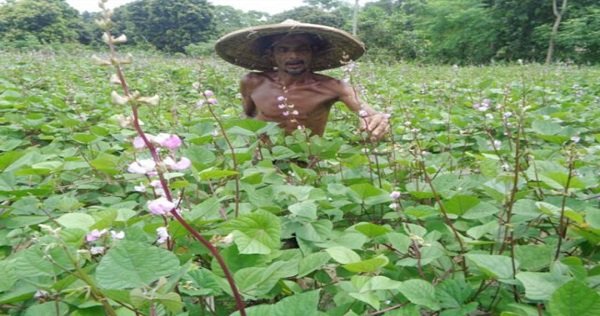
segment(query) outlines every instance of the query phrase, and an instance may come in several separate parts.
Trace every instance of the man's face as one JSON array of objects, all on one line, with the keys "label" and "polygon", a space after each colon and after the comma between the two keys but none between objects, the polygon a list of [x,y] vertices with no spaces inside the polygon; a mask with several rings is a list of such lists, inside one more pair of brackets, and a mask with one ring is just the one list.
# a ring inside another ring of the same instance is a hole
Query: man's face
[{"label": "man's face", "polygon": [[271,49],[271,57],[275,65],[280,69],[291,75],[300,75],[309,69],[313,53],[310,39],[307,35],[297,34],[295,35],[287,35],[276,40]]}]

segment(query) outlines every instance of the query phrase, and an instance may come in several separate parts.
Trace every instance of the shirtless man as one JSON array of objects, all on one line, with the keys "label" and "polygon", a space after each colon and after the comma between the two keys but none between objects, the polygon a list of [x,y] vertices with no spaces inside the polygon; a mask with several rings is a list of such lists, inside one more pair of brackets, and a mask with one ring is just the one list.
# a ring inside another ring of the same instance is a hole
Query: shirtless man
[{"label": "shirtless man", "polygon": [[[276,122],[289,133],[298,128],[308,128],[316,135],[323,135],[331,106],[337,101],[341,101],[352,111],[360,116],[360,128],[367,131],[373,141],[381,139],[390,130],[386,114],[377,112],[360,100],[352,87],[340,80],[313,72],[314,64],[319,70],[340,66],[343,56],[335,57],[322,55],[324,49],[341,51],[336,45],[341,46],[345,43],[338,43],[336,37],[328,38],[323,32],[332,31],[337,36],[348,36],[351,45],[355,41],[362,44],[343,31],[316,25],[287,21],[281,24],[258,27],[263,29],[273,27],[262,36],[258,35],[248,47],[254,47],[255,55],[259,54],[264,60],[260,65],[253,67],[265,71],[249,73],[242,78],[240,86],[244,109],[247,116],[262,120]],[[227,35],[217,43],[217,51],[224,59],[247,68],[252,68],[240,61],[240,55],[233,59],[222,52],[224,47],[219,48],[220,43],[226,42]],[[330,58],[329,64],[318,63],[317,58]],[[247,32],[247,34],[256,34],[261,32]],[[293,26],[285,26],[286,23]]]}]

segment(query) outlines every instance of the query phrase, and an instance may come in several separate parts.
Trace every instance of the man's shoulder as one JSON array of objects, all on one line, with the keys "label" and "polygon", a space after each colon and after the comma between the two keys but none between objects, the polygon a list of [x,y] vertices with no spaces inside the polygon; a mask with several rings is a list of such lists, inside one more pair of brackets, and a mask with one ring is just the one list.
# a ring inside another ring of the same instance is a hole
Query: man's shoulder
[{"label": "man's shoulder", "polygon": [[246,74],[241,79],[242,83],[249,83],[247,84],[253,83],[255,84],[260,83],[266,80],[274,81],[273,80],[273,78],[271,74],[267,72],[250,72]]}]

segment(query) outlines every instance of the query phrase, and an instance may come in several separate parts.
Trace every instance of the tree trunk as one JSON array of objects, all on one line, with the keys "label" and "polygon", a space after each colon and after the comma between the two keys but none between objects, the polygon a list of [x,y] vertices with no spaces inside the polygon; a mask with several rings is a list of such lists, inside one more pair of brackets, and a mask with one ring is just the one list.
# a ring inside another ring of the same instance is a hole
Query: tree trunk
[{"label": "tree trunk", "polygon": [[353,15],[352,31],[352,35],[356,36],[357,34],[357,25],[359,6],[359,0],[355,0],[355,3]]},{"label": "tree trunk", "polygon": [[558,10],[557,3],[558,0],[553,0],[553,11],[555,19],[550,36],[549,44],[546,59],[546,64],[550,64],[552,60],[554,52],[555,46],[555,40],[562,17],[567,7],[567,0],[562,0],[562,3],[560,11]]}]

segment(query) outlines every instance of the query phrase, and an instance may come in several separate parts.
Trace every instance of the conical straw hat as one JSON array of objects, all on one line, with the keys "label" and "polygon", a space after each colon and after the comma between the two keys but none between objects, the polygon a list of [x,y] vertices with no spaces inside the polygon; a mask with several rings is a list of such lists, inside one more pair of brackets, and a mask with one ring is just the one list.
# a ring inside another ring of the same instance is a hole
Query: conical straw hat
[{"label": "conical straw hat", "polygon": [[345,55],[348,60],[356,60],[366,51],[363,43],[345,31],[322,25],[303,23],[292,20],[287,20],[281,23],[251,27],[232,32],[220,38],[215,45],[215,49],[218,55],[230,63],[252,70],[269,71],[274,69],[274,65],[268,55],[267,49],[272,45],[273,38],[280,35],[299,34],[307,34],[314,40],[316,47],[310,69],[316,71],[334,68],[341,66]]}]

